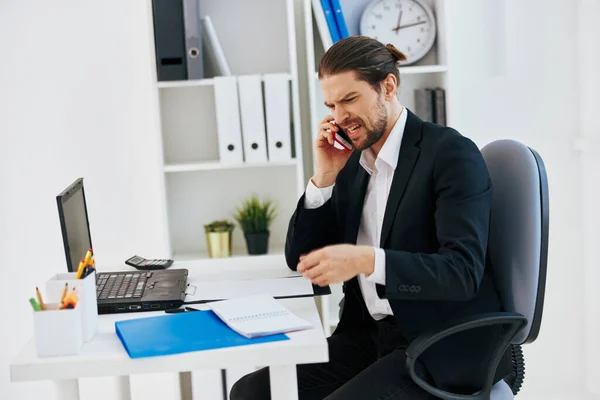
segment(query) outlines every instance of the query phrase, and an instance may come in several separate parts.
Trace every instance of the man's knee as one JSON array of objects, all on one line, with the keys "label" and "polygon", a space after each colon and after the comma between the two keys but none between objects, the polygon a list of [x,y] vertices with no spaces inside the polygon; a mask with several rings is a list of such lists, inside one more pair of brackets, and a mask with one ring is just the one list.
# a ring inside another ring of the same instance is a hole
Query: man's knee
[{"label": "man's knee", "polygon": [[239,379],[233,386],[230,393],[230,400],[270,400],[270,393],[268,368],[264,368],[249,374]]}]

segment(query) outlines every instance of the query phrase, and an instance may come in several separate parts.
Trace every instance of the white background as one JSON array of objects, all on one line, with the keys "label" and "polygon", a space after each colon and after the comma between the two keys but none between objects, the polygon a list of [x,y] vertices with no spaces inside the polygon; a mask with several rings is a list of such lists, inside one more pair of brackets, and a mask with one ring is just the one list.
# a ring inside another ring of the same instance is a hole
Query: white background
[{"label": "white background", "polygon": [[[0,233],[0,266],[2,273],[0,296],[0,398],[14,400],[38,398],[49,399],[49,383],[9,383],[8,363],[31,335],[30,307],[27,302],[34,287],[65,266],[55,201],[56,193],[80,175],[85,178],[94,245],[100,265],[120,264],[131,254],[166,254],[164,206],[160,193],[159,126],[146,4],[141,1],[104,0],[96,2],[0,0]],[[497,138],[516,138],[538,150],[546,162],[550,183],[551,233],[547,288],[542,330],[536,343],[526,346],[526,378],[520,399],[600,399],[600,369],[593,360],[600,359],[600,349],[594,341],[600,337],[597,286],[600,281],[596,256],[600,218],[597,211],[600,132],[594,118],[600,105],[600,53],[600,0],[497,0],[500,6],[477,0],[451,0],[449,56],[462,71],[453,75],[453,104],[458,112],[454,127],[481,145]]]}]

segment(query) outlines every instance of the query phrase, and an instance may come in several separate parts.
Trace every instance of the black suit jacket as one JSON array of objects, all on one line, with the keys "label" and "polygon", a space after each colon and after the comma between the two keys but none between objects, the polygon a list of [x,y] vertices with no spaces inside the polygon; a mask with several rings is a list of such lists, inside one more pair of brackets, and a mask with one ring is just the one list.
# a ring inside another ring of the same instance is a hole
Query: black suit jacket
[{"label": "black suit jacket", "polygon": [[[424,122],[409,110],[399,156],[385,211],[380,246],[385,252],[386,284],[377,286],[379,297],[388,299],[398,326],[408,343],[422,333],[439,330],[442,326],[460,318],[481,313],[504,311],[486,257],[492,194],[492,187],[487,167],[477,146],[455,130]],[[370,175],[359,164],[360,152],[355,152],[337,177],[331,199],[318,209],[305,209],[303,195],[289,223],[285,252],[288,267],[295,270],[300,255],[330,244],[356,243],[366,189]],[[437,386],[442,389],[471,394],[482,388],[489,360],[503,327],[498,326],[472,330],[449,337],[430,348],[420,358],[431,374]],[[344,306],[336,334],[347,329],[358,329],[374,321],[366,309],[357,278],[344,283]],[[510,373],[510,359],[507,352],[496,370],[496,381]]]}]

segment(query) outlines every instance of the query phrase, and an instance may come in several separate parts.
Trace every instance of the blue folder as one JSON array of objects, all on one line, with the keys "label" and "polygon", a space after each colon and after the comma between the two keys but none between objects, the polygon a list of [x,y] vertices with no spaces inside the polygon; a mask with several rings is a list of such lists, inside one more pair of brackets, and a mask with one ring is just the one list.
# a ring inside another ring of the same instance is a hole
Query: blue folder
[{"label": "blue folder", "polygon": [[214,312],[209,311],[198,311],[128,320],[119,321],[115,322],[115,330],[123,345],[131,358],[136,358],[169,355],[195,351],[245,345],[278,341],[289,340],[288,336],[284,334],[279,334],[249,339],[237,333],[227,326]]},{"label": "blue folder", "polygon": [[345,20],[340,0],[330,0],[331,4],[331,8],[333,12],[335,21],[337,26],[340,39],[344,39],[349,37],[349,32]]},{"label": "blue folder", "polygon": [[334,11],[331,6],[330,0],[321,0],[321,3],[327,24],[332,38],[332,42],[334,43],[340,40],[340,35],[339,30],[336,23]]}]

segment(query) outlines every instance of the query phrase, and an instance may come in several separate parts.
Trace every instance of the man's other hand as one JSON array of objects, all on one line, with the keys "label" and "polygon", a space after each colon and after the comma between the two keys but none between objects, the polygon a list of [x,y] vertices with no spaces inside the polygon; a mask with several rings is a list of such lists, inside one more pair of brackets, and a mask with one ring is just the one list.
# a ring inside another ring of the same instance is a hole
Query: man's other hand
[{"label": "man's other hand", "polygon": [[354,277],[362,273],[368,276],[373,273],[374,267],[374,249],[369,246],[359,246],[348,244],[338,244],[324,247],[301,256],[297,267],[297,271],[302,273],[305,278],[310,279],[313,284],[320,286],[325,286],[350,280]]}]

